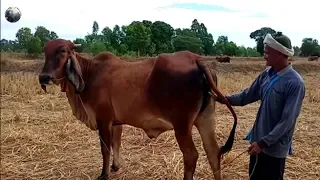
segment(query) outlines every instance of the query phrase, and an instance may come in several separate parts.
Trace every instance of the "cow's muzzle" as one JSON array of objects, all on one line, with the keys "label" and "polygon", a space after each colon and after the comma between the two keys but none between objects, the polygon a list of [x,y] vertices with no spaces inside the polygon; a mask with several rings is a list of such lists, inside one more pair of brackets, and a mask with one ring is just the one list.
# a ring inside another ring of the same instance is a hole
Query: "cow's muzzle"
[{"label": "cow's muzzle", "polygon": [[47,94],[46,85],[50,84],[54,78],[51,76],[47,74],[43,74],[39,75],[39,83],[41,84],[41,88],[43,89],[43,92],[44,90]]},{"label": "cow's muzzle", "polygon": [[42,74],[40,75],[39,76],[39,82],[40,84],[44,84],[45,86],[45,84],[49,84],[51,80],[52,81],[54,78],[53,77],[47,74]]}]

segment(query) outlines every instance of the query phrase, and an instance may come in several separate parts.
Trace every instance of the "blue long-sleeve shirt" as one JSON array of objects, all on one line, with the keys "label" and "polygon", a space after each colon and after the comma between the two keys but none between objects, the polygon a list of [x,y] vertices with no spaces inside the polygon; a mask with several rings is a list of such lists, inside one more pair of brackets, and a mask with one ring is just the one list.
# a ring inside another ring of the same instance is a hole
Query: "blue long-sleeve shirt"
[{"label": "blue long-sleeve shirt", "polygon": [[[303,78],[293,69],[291,64],[277,73],[274,73],[273,68],[268,68],[259,75],[250,87],[237,94],[226,96],[232,106],[243,106],[261,100],[261,104],[257,114],[255,122],[252,131],[251,143],[256,142],[262,142],[266,147],[262,148],[262,152],[274,157],[283,158],[287,156],[291,143],[297,118],[299,116],[303,100],[305,96],[305,87]],[[269,89],[263,97],[264,92],[274,74],[280,77]]]}]

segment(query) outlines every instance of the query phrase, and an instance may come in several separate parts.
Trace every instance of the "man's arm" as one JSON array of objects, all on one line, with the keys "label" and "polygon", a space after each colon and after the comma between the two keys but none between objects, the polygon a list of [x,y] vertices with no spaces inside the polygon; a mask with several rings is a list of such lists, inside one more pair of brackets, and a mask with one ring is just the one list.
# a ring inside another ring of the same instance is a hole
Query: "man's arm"
[{"label": "man's arm", "polygon": [[239,93],[228,96],[226,96],[226,97],[232,106],[244,106],[248,104],[252,103],[259,100],[260,98],[259,89],[260,91],[260,86],[262,79],[262,75],[264,72],[260,74],[251,85],[249,88],[247,88]]},{"label": "man's arm", "polygon": [[299,115],[301,110],[302,104],[305,94],[305,88],[303,83],[299,82],[292,82],[286,94],[286,99],[281,119],[270,133],[262,138],[258,143],[261,148],[266,147],[268,147],[277,142],[279,138],[294,126]]}]

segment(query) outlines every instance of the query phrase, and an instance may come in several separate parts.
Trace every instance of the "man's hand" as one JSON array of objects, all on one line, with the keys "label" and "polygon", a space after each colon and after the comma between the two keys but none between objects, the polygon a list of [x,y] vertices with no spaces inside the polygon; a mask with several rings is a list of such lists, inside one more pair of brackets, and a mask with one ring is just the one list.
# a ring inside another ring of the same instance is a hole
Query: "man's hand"
[{"label": "man's hand", "polygon": [[259,147],[258,143],[254,142],[255,143],[252,143],[250,147],[248,149],[248,153],[251,155],[256,155],[260,153],[261,152],[261,148]]},{"label": "man's hand", "polygon": [[[215,100],[220,103],[222,104],[226,104],[224,99],[221,97],[220,96],[216,96]],[[227,100],[228,102],[228,99]]]}]

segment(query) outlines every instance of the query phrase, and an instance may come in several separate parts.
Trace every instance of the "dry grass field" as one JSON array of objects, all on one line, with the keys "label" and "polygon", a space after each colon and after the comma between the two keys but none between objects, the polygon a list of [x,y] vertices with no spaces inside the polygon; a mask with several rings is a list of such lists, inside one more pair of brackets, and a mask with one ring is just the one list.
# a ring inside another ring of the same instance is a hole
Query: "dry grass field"
[{"label": "dry grass field", "polygon": [[[1,59],[1,180],[26,179],[94,179],[100,174],[102,158],[100,151],[99,139],[96,132],[90,130],[73,117],[71,110],[64,94],[59,92],[59,87],[48,87],[49,94],[45,94],[41,89],[38,83],[37,74],[41,69],[43,61],[37,60],[24,60],[20,58],[13,59],[7,54],[2,54]],[[154,139],[150,140],[141,129],[125,126],[122,138],[121,155],[120,161],[121,166],[119,171],[111,174],[110,179],[121,180],[125,179],[132,180],[140,179],[147,180],[181,180],[183,173],[183,161],[182,156],[172,131],[167,132]],[[285,173],[285,180],[315,180],[320,179],[320,80],[320,62],[308,62],[302,58],[293,62],[293,66],[301,73],[305,81],[307,91],[302,110],[296,126],[293,145],[294,155],[288,158]],[[219,89],[225,94],[237,92],[249,86],[254,79],[264,67],[265,62],[258,59],[232,58],[230,64],[217,64],[216,67],[219,73]],[[259,103],[255,103],[244,107],[235,107],[239,120],[234,146],[231,152],[224,157],[223,164],[227,163],[248,148],[249,144],[242,139],[252,127]],[[239,180],[248,179],[248,156],[246,152],[222,170],[224,180]],[[226,106],[217,104],[217,126],[216,130],[220,146],[224,144],[234,121]],[[194,140],[199,153],[199,158],[194,179],[213,179],[198,131],[194,128]],[[215,58],[208,58],[208,64],[213,67]]]}]

